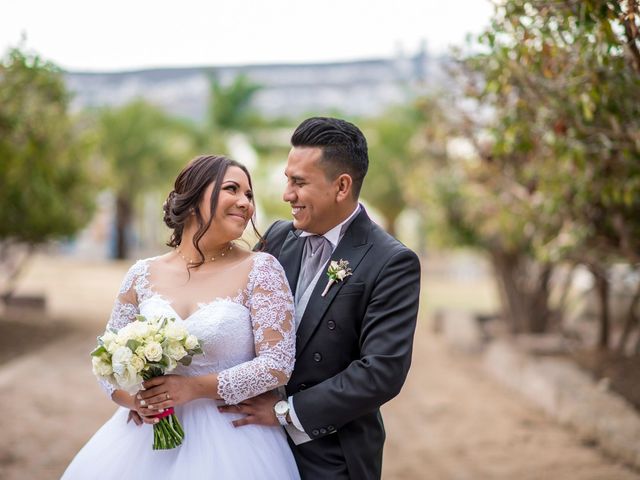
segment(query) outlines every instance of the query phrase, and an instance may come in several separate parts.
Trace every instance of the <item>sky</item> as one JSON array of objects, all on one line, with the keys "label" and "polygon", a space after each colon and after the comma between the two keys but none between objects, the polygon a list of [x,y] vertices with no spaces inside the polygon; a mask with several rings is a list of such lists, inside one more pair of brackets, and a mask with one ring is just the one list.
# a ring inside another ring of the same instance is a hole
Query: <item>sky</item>
[{"label": "sky", "polygon": [[83,0],[3,0],[0,17],[0,51],[4,54],[8,48],[20,45],[22,36],[27,36],[23,46],[65,69],[73,71],[115,71],[159,67],[322,62],[387,57],[399,54],[413,55],[425,40],[429,53],[445,53],[450,45],[463,45],[467,33],[479,33],[488,23],[494,8],[489,0],[326,0],[319,1],[293,0],[114,0],[99,2]]}]

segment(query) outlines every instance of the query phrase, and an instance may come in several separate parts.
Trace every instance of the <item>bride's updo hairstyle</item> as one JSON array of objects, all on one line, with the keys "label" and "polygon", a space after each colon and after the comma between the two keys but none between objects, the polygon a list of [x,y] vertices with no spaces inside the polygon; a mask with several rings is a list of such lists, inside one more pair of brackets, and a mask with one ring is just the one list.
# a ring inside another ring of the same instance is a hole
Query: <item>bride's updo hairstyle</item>
[{"label": "bride's updo hairstyle", "polygon": [[[199,242],[209,228],[217,208],[219,194],[221,189],[221,182],[230,166],[240,168],[247,176],[250,188],[253,189],[251,177],[246,167],[238,162],[224,156],[212,155],[203,155],[195,158],[186,165],[176,178],[173,189],[169,194],[163,205],[165,224],[173,230],[167,245],[174,248],[181,244],[184,228],[193,212],[198,225],[198,229],[193,238],[193,244],[200,256],[199,261],[189,266],[189,268],[195,268],[205,263],[205,257],[199,246]],[[198,206],[206,189],[211,182],[215,182],[210,201],[210,208],[211,216],[206,222]],[[263,240],[255,226],[253,216],[251,222],[252,227],[259,240]]]}]

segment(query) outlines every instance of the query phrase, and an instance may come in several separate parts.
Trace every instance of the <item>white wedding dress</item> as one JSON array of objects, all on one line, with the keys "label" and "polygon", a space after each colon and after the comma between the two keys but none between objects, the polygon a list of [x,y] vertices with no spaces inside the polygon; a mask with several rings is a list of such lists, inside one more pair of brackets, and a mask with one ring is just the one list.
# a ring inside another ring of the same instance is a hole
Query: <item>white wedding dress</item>
[{"label": "white wedding dress", "polygon": [[[293,319],[293,302],[285,275],[277,260],[265,253],[257,253],[252,256],[247,285],[233,297],[217,298],[205,303],[199,303],[196,311],[187,318],[181,319],[167,299],[155,291],[149,279],[149,267],[155,258],[138,261],[129,271],[123,283],[109,323],[113,328],[120,328],[133,320],[138,313],[148,317],[165,316],[184,321],[189,331],[201,340],[205,355],[196,355],[189,367],[179,366],[173,373],[189,376],[218,372],[219,376],[219,394],[226,403],[234,404],[274,388],[286,382],[293,368],[295,343],[295,331]],[[235,428],[231,422],[242,415],[218,412],[215,400],[199,399],[174,408],[185,432],[185,438],[181,446],[168,450],[152,450],[153,426],[146,424],[138,426],[132,421],[127,423],[128,409],[120,407],[79,452],[67,469],[62,478],[66,480],[109,479],[125,480],[132,479],[154,480],[185,479],[299,479],[299,474],[283,428],[253,425]],[[110,395],[114,388],[103,382],[103,387]]]}]

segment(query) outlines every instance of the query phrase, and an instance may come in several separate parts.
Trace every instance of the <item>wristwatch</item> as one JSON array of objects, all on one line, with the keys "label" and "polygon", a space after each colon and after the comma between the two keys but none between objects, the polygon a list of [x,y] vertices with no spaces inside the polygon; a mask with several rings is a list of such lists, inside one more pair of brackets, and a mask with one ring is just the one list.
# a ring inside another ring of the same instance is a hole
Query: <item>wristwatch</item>
[{"label": "wristwatch", "polygon": [[284,426],[288,425],[287,416],[289,412],[289,403],[285,400],[279,400],[274,406],[274,412],[280,424]]}]

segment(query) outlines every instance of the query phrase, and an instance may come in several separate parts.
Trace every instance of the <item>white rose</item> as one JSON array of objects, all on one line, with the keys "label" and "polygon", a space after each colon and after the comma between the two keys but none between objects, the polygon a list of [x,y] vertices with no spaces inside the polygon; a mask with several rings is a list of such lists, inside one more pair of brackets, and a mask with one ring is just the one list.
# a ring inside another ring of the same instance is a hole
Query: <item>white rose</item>
[{"label": "white rose", "polygon": [[181,344],[177,342],[172,342],[167,346],[166,350],[166,354],[171,358],[177,361],[184,357],[187,353]]},{"label": "white rose", "polygon": [[189,350],[191,350],[197,347],[199,343],[198,338],[194,335],[189,335],[186,337],[185,344],[185,348]]},{"label": "white rose", "polygon": [[341,281],[346,277],[346,271],[344,270],[340,270],[336,273],[336,277]]},{"label": "white rose", "polygon": [[186,329],[172,322],[167,325],[164,332],[167,339],[174,341],[179,341],[183,339],[188,335]]},{"label": "white rose", "polygon": [[131,331],[132,337],[138,340],[142,340],[148,336],[150,332],[149,325],[145,322],[140,322],[138,321],[134,323],[133,322]]},{"label": "white rose", "polygon": [[134,355],[133,355],[130,361],[130,365],[137,371],[135,372],[141,372],[145,366],[145,362],[144,361],[140,356]]},{"label": "white rose", "polygon": [[331,269],[335,269],[334,270],[338,268],[338,262],[336,261],[331,261],[330,266]]},{"label": "white rose", "polygon": [[109,330],[108,330],[102,335],[101,339],[104,345],[114,342],[118,336],[113,332]]},{"label": "white rose", "polygon": [[142,377],[138,373],[132,365],[127,365],[125,369],[120,373],[116,373],[114,374],[116,381],[120,388],[126,391],[130,394],[135,394],[140,388],[143,381]]},{"label": "white rose", "polygon": [[112,364],[124,364],[129,363],[133,353],[128,347],[124,346],[119,346],[114,352],[112,358]]},{"label": "white rose", "polygon": [[152,362],[156,362],[161,360],[163,352],[162,347],[159,343],[155,342],[149,342],[144,348],[144,354],[147,359]]},{"label": "white rose", "polygon": [[104,343],[104,346],[109,354],[113,355],[116,350],[122,346],[114,337],[114,340],[107,343]]},{"label": "white rose", "polygon": [[101,377],[105,377],[111,375],[113,372],[111,365],[107,362],[101,358],[93,356],[92,361],[93,371],[94,375]]},{"label": "white rose", "polygon": [[119,345],[126,345],[128,341],[132,338],[132,332],[130,331],[119,331],[118,334],[116,341],[113,343],[117,343]]}]

